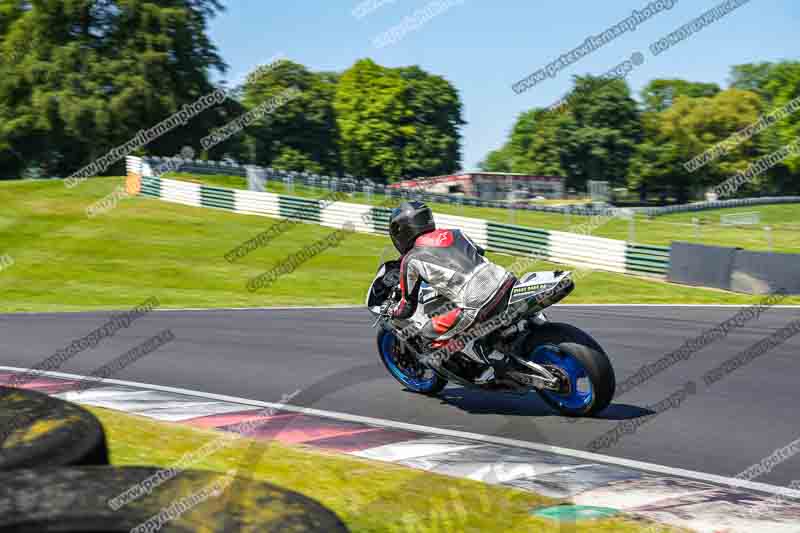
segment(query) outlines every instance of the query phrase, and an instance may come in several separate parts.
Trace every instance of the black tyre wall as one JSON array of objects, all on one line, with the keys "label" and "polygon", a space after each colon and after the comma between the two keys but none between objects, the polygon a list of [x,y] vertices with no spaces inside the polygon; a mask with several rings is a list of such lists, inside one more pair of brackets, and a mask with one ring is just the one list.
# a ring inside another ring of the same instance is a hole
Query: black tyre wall
[{"label": "black tyre wall", "polygon": [[88,411],[76,405],[42,393],[23,389],[0,387],[0,471],[30,467],[47,467],[77,465],[107,465],[109,461],[106,439],[100,422]]},{"label": "black tyre wall", "polygon": [[[52,470],[26,469],[3,473],[0,485],[0,532],[14,531],[18,533],[102,531],[107,532],[158,531],[165,533],[188,533],[198,531],[215,531],[323,533],[346,533],[347,529],[335,514],[312,499],[267,483],[238,479],[227,489],[224,475],[205,471],[185,470],[152,491],[114,510],[107,502],[160,471],[152,467],[71,467]],[[146,522],[160,515],[164,518],[157,529]],[[216,484],[223,494],[210,492]],[[202,493],[206,498],[188,499]],[[236,490],[234,494],[224,492]]]}]

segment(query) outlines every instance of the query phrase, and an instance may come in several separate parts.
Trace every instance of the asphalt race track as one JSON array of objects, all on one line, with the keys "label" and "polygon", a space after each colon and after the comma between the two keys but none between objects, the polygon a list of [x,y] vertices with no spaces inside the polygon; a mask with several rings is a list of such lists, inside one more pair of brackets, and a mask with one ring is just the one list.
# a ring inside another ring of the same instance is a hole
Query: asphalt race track
[{"label": "asphalt race track", "polygon": [[[588,443],[625,420],[653,413],[647,408],[668,397],[693,379],[698,389],[677,407],[659,414],[611,447],[597,453],[731,477],[800,437],[797,402],[800,398],[800,335],[792,338],[707,388],[702,375],[800,316],[800,308],[773,308],[729,334],[621,396],[597,419],[572,422],[553,413],[535,394],[521,398],[448,387],[438,399],[408,393],[386,373],[377,356],[370,316],[363,308],[163,311],[151,313],[54,370],[87,374],[168,327],[177,338],[111,377],[272,402],[299,389],[291,404],[441,428],[493,435],[584,450]],[[737,307],[579,306],[562,305],[548,311],[551,320],[569,322],[592,333],[611,356],[619,382],[698,335],[735,315]],[[35,314],[0,315],[0,365],[30,368],[103,324],[111,313]],[[753,481],[786,486],[800,476],[800,453]]]}]

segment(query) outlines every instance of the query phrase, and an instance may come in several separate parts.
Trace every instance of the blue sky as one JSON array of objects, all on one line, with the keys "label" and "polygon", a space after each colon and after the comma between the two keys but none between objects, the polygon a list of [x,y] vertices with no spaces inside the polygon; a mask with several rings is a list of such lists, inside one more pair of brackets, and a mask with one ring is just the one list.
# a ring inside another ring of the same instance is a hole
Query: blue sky
[{"label": "blue sky", "polygon": [[211,36],[231,70],[226,78],[235,80],[279,53],[314,70],[342,71],[366,56],[387,67],[415,65],[450,80],[460,92],[467,124],[462,130],[462,166],[473,170],[488,151],[501,146],[518,114],[531,108],[549,106],[571,88],[573,74],[602,74],[637,52],[644,54],[644,63],[629,74],[628,81],[636,95],[650,79],[672,77],[727,85],[730,65],[752,62],[800,58],[800,3],[796,0],[753,0],[656,57],[649,50],[649,45],[718,4],[720,0],[677,0],[673,8],[660,13],[524,93],[518,95],[511,90],[511,85],[568,51],[628,17],[634,9],[643,9],[651,0],[566,0],[552,1],[516,0],[441,0],[453,5],[396,42],[378,49],[373,40],[431,2],[431,0],[391,0],[359,19],[352,12],[363,0],[305,0],[274,2],[259,0],[227,0],[227,11],[211,21]]}]

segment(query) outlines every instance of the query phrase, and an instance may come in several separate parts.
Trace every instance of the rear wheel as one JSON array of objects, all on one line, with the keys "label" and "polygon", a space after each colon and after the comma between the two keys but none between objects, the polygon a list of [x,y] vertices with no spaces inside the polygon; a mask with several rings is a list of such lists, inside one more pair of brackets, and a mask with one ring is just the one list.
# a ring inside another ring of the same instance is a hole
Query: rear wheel
[{"label": "rear wheel", "polygon": [[524,356],[529,360],[552,368],[562,377],[563,386],[560,392],[542,390],[538,391],[543,400],[554,409],[565,416],[591,416],[604,409],[611,403],[615,389],[615,376],[610,361],[600,345],[588,334],[573,326],[562,323],[548,323],[538,328],[530,335],[525,344]]},{"label": "rear wheel", "polygon": [[404,348],[392,331],[380,330],[377,336],[378,351],[382,362],[392,376],[407,388],[415,392],[432,395],[438,394],[447,384],[447,380],[441,377],[430,369],[419,363],[413,353],[409,353],[408,349]]}]

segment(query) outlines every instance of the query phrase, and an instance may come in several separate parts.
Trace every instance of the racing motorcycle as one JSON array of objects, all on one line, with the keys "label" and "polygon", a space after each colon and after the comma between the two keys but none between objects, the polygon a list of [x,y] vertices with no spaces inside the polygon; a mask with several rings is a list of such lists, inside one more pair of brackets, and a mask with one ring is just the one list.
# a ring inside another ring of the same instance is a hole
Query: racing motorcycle
[{"label": "racing motorcycle", "polygon": [[391,319],[389,308],[400,299],[400,261],[392,260],[381,264],[368,292],[365,304],[375,318],[378,354],[390,375],[411,391],[435,396],[450,382],[491,391],[525,395],[535,390],[547,404],[564,416],[591,416],[609,406],[615,390],[615,375],[608,357],[600,345],[587,333],[569,324],[549,321],[542,310],[566,297],[575,287],[569,271],[530,272],[519,279],[494,317],[472,325],[468,330],[448,340],[432,339],[422,336],[422,328],[431,318],[452,309],[452,305],[427,284],[422,283],[415,313],[407,320]]}]

